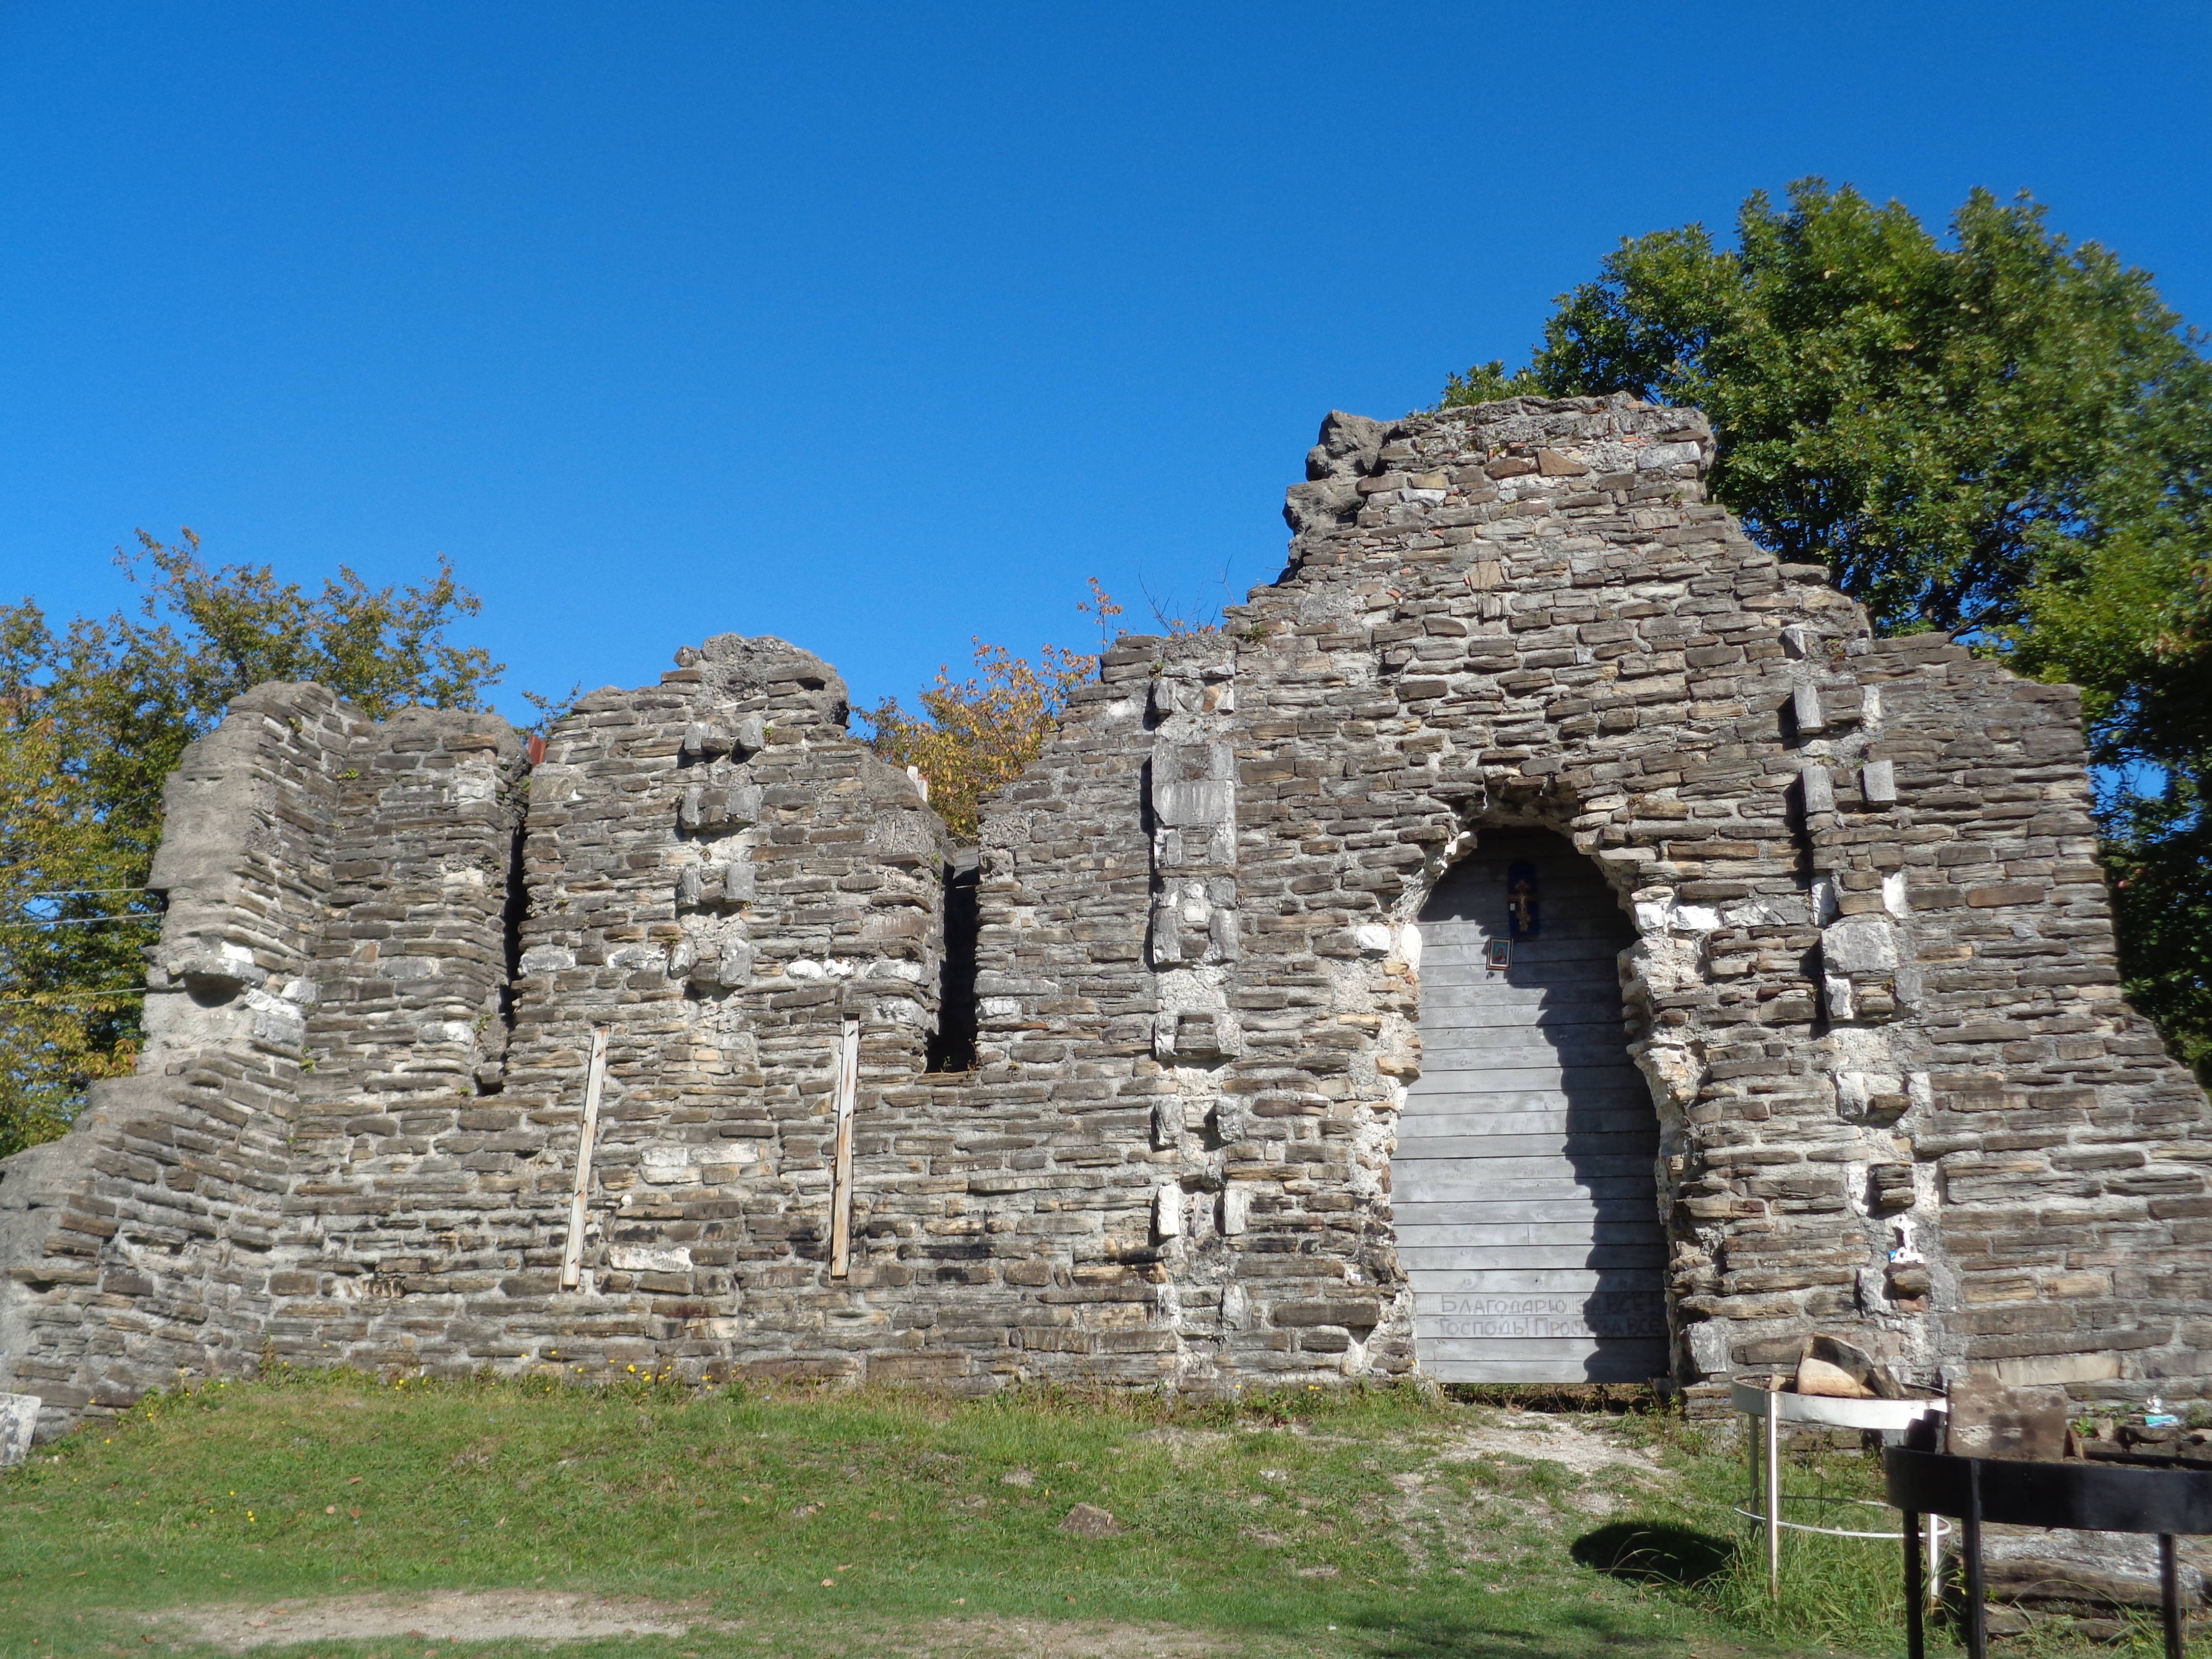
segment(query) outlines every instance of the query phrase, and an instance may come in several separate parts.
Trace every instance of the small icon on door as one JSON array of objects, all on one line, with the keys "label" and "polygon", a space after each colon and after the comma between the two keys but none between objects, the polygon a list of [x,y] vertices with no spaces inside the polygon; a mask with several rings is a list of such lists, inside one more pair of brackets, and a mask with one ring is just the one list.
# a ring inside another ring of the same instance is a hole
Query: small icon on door
[{"label": "small icon on door", "polygon": [[1511,940],[1532,939],[1540,935],[1541,918],[1540,886],[1536,866],[1528,862],[1516,862],[1509,866],[1507,878],[1509,934]]}]

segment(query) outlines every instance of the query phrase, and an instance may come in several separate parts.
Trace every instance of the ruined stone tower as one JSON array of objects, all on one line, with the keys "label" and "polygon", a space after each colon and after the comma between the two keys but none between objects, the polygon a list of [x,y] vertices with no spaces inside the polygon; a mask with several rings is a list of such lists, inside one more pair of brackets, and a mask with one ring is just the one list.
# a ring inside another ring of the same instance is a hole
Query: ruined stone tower
[{"label": "ruined stone tower", "polygon": [[[0,1385],[42,1396],[52,1426],[178,1376],[249,1370],[261,1358],[449,1371],[672,1364],[687,1372],[925,1382],[969,1391],[1047,1377],[1204,1389],[1412,1373],[1480,1381],[1662,1376],[1688,1389],[1789,1364],[1814,1328],[1850,1334],[1924,1382],[1975,1370],[2103,1398],[2202,1396],[2208,1346],[2206,1097],[2119,997],[2073,690],[2025,682],[1934,635],[1881,641],[1817,568],[1779,564],[1701,493],[1711,441],[1698,414],[1613,399],[1507,402],[1386,422],[1332,416],[1290,501],[1290,567],[1207,635],[1121,640],[963,861],[914,783],[854,740],[836,675],[781,641],[720,635],[684,651],[658,686],[586,696],[532,759],[496,718],[416,711],[377,725],[316,686],[258,687],[175,775],[154,884],[169,896],[138,1076],[100,1086],[72,1134],[0,1164]],[[973,1027],[973,1069],[930,1070],[933,1035]]]}]

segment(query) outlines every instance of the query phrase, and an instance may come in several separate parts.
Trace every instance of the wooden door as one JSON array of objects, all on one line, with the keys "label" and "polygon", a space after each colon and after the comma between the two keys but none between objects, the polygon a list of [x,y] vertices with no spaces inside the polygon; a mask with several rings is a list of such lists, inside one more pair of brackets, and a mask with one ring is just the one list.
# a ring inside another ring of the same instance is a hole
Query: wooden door
[{"label": "wooden door", "polygon": [[1596,867],[1561,837],[1536,830],[1486,831],[1474,854],[1447,873],[1420,916],[1422,1075],[1409,1093],[1392,1171],[1398,1254],[1414,1291],[1416,1351],[1423,1373],[1443,1382],[1642,1382],[1668,1371],[1663,1290],[1664,1246],[1656,1191],[1657,1121],[1646,1084],[1626,1051],[1616,958],[1634,934]]}]

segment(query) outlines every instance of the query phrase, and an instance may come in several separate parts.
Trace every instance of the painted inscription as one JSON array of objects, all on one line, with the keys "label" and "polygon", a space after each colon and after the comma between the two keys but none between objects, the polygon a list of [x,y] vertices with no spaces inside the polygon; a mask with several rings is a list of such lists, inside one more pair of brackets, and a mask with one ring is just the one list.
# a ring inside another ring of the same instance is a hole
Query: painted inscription
[{"label": "painted inscription", "polygon": [[1604,1339],[1664,1338],[1668,1333],[1662,1297],[1647,1293],[1594,1292],[1581,1294],[1529,1295],[1447,1295],[1440,1298],[1434,1334],[1445,1338],[1498,1338],[1590,1337]]}]

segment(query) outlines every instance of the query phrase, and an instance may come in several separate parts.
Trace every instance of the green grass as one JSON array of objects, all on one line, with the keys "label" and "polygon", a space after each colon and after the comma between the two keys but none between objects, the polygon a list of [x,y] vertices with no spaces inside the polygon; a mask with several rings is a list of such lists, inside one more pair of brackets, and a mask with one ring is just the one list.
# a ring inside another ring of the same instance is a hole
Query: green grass
[{"label": "green grass", "polygon": [[[1893,1545],[1798,1546],[1791,1602],[1778,1615],[1736,1553],[1726,1509],[1741,1489],[1741,1465],[1674,1419],[1629,1416],[1605,1428],[1650,1448],[1664,1476],[1613,1469],[1583,1478],[1544,1461],[1438,1459],[1455,1437],[1496,1413],[1390,1389],[1211,1407],[1033,1394],[966,1404],[911,1393],[696,1392],[645,1381],[592,1388],[532,1382],[400,1382],[328,1373],[156,1396],[0,1477],[0,1656],[198,1651],[145,1615],[192,1604],[500,1587],[586,1591],[693,1603],[724,1629],[562,1644],[564,1656],[1062,1651],[989,1635],[993,1620],[1051,1620],[1093,1644],[1066,1650],[1139,1656],[1191,1632],[1206,1654],[1364,1656],[1370,1659],[1539,1659],[1899,1651]],[[392,1638],[257,1650],[339,1656],[544,1652],[529,1641],[448,1645]],[[1079,1502],[1109,1509],[1127,1530],[1105,1540],[1069,1537],[1060,1522]],[[1823,1478],[1865,1483],[1865,1467],[1838,1465]]]}]

